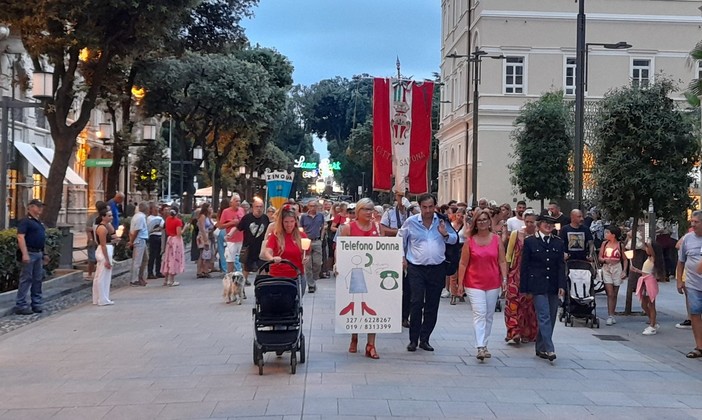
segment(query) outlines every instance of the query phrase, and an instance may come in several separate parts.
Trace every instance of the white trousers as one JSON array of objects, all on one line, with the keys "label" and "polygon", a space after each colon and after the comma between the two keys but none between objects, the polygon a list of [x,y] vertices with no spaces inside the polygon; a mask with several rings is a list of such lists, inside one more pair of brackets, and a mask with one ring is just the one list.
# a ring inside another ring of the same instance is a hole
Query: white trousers
[{"label": "white trousers", "polygon": [[93,304],[100,305],[105,305],[111,303],[109,296],[112,277],[112,269],[105,268],[104,262],[108,259],[112,262],[113,250],[113,245],[106,245],[109,256],[103,256],[102,247],[98,246],[96,253],[96,269],[93,280],[92,293]]},{"label": "white trousers", "polygon": [[485,290],[470,288],[465,288],[466,292],[469,298],[472,307],[474,330],[476,347],[486,347],[488,343],[488,339],[491,332],[496,304],[500,294],[500,289]]}]

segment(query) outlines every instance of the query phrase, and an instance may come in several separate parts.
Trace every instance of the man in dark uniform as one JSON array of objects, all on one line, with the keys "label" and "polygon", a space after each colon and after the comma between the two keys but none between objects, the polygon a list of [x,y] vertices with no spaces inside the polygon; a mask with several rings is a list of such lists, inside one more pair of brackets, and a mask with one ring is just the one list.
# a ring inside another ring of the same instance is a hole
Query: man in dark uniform
[{"label": "man in dark uniform", "polygon": [[538,218],[536,235],[525,238],[522,253],[520,280],[520,292],[533,296],[533,300],[539,326],[535,349],[537,356],[552,361],[556,359],[555,349],[552,340],[553,330],[556,323],[557,311],[560,304],[560,298],[565,297],[566,281],[566,275],[564,258],[565,248],[562,240],[553,233],[556,219],[552,217],[543,215]]},{"label": "man in dark uniform", "polygon": [[[45,228],[39,219],[44,204],[38,199],[34,199],[29,202],[27,209],[27,217],[20,221],[17,228],[17,237],[22,265],[16,299],[15,313],[23,315],[29,315],[42,312],[42,284],[44,273],[43,264],[45,240]],[[31,308],[27,301],[27,295],[31,290]]]}]

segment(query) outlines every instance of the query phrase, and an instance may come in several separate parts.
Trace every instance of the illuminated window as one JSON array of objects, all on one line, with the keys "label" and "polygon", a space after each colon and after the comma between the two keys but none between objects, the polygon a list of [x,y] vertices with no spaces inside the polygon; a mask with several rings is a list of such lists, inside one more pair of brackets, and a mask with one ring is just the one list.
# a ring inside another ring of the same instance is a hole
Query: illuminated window
[{"label": "illuminated window", "polygon": [[37,199],[44,200],[45,184],[45,180],[41,174],[33,174],[32,177],[33,178],[32,197],[33,199]]},{"label": "illuminated window", "polygon": [[8,172],[9,194],[9,217],[11,220],[16,219],[17,205],[17,193],[18,195],[17,186],[17,178],[18,174],[17,170],[11,169]]}]

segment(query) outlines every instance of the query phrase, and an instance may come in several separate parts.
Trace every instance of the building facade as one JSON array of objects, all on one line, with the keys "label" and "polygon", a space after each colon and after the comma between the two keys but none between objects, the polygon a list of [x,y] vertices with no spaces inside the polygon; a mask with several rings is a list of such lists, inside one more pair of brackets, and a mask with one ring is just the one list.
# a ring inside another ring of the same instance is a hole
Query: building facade
[{"label": "building facade", "polygon": [[[567,99],[575,99],[576,21],[579,3],[556,0],[504,0],[498,1],[462,0],[443,0],[442,5],[442,52],[441,73],[443,82],[439,140],[439,203],[452,199],[472,201],[471,175],[474,171],[472,163],[475,63],[471,63],[465,56],[478,49],[492,56],[504,56],[500,59],[483,58],[481,64],[478,109],[477,198],[482,197],[512,204],[523,197],[517,193],[511,183],[509,165],[513,162],[511,132],[515,129],[514,121],[523,105],[549,91],[563,90]],[[609,44],[624,42],[632,46],[627,49],[607,49],[597,45],[589,45],[586,67],[586,106],[599,100],[610,89],[634,83],[649,84],[662,73],[679,83],[682,91],[691,80],[701,77],[702,67],[689,59],[689,53],[702,38],[702,19],[699,0],[588,0],[585,4],[587,20],[585,41],[590,44]],[[588,184],[589,157],[586,144],[584,172],[585,188]],[[681,90],[674,99],[685,100]],[[453,53],[459,58],[446,58]]]}]

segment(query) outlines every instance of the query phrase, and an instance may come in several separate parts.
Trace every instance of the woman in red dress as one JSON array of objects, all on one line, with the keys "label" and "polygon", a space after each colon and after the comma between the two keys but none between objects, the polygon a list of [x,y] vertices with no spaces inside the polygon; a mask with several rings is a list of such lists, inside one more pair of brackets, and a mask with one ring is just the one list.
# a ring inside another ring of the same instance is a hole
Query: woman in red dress
[{"label": "woman in red dress", "polygon": [[536,230],[536,215],[533,210],[526,210],[524,214],[525,227],[517,231],[513,231],[510,236],[507,252],[507,261],[509,265],[509,270],[507,286],[505,293],[505,304],[504,315],[507,331],[505,341],[509,344],[516,344],[525,343],[536,340],[538,326],[532,299],[526,295],[520,293],[520,267],[523,244],[526,237],[534,235]]},{"label": "woman in red dress", "polygon": [[[348,236],[379,237],[379,232],[373,220],[374,204],[370,198],[363,198],[356,203],[356,218],[347,224],[342,225],[340,232],[340,236]],[[376,338],[376,334],[370,332],[367,336],[367,342],[365,350],[365,356],[374,359],[379,359],[375,346]],[[357,353],[358,334],[352,334],[351,341],[349,348],[350,353]],[[361,302],[368,314],[375,315],[374,311],[366,306],[366,302]],[[353,301],[349,305],[353,306]]]}]

